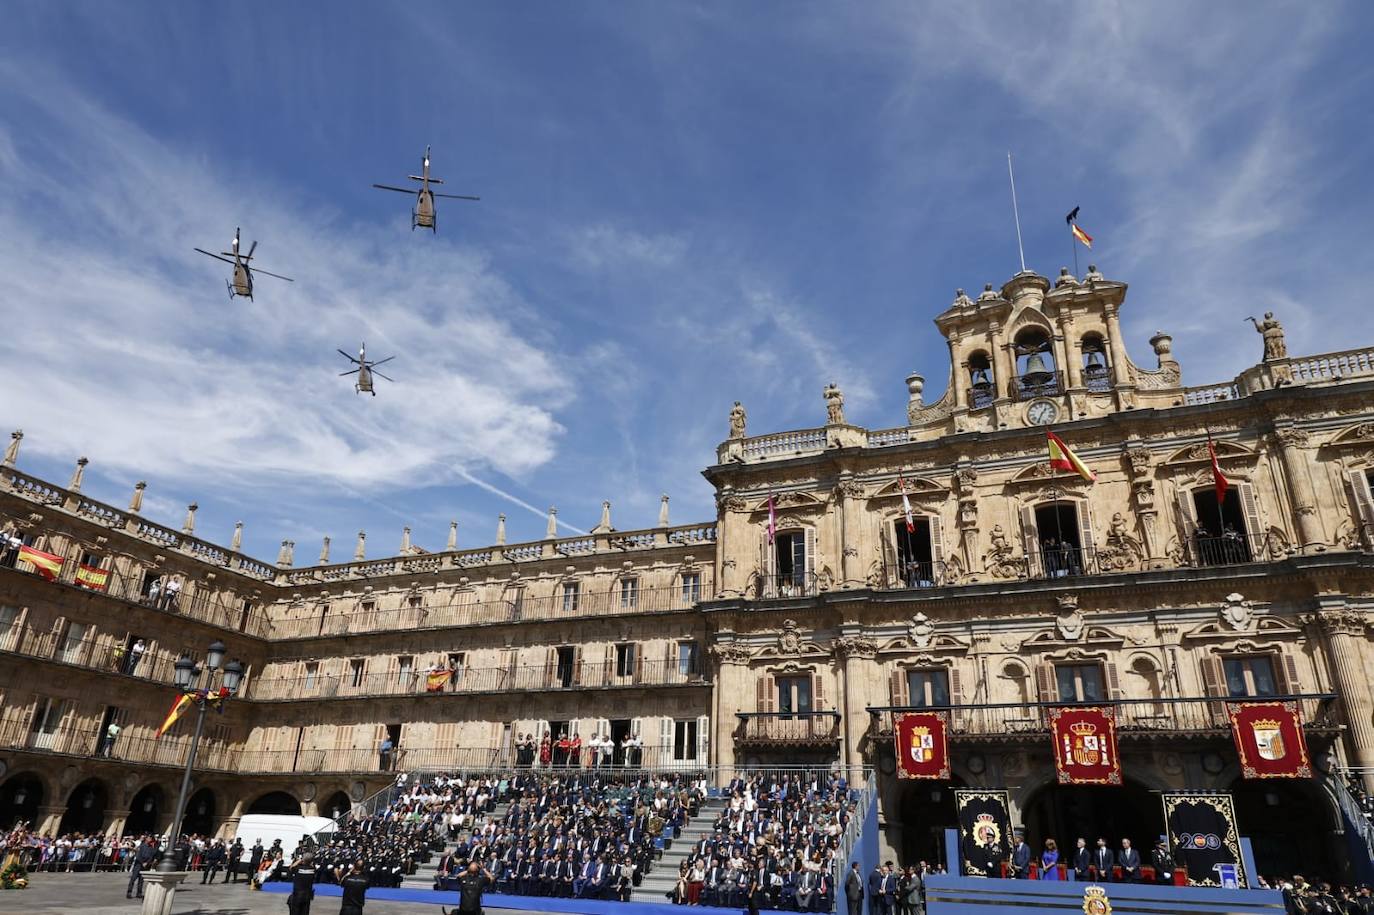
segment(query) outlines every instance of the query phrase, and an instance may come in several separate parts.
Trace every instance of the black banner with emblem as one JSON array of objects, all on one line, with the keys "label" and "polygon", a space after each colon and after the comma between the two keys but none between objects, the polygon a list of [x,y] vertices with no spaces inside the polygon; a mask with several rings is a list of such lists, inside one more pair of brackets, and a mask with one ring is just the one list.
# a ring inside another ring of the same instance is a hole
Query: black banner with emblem
[{"label": "black banner with emblem", "polygon": [[1234,867],[1238,886],[1245,889],[1247,882],[1240,847],[1232,796],[1228,793],[1165,793],[1162,797],[1170,848],[1176,864],[1186,868],[1189,886],[1222,886],[1219,865]]},{"label": "black banner with emblem", "polygon": [[959,827],[962,876],[999,877],[1001,863],[1009,858],[1011,847],[1011,827],[1009,811],[1009,796],[1007,790],[967,789],[955,789],[955,796]]}]

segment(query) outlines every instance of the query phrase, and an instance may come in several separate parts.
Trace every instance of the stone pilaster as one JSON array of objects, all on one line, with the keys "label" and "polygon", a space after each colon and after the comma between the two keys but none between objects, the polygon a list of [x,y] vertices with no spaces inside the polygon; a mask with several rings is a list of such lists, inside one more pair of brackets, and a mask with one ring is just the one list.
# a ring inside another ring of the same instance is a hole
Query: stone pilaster
[{"label": "stone pilaster", "polygon": [[832,646],[839,661],[843,680],[841,696],[841,706],[843,738],[843,759],[846,766],[857,767],[863,764],[859,746],[868,724],[865,682],[868,665],[863,662],[875,660],[877,652],[877,644],[871,639],[856,632],[836,639]]},{"label": "stone pilaster", "polygon": [[[711,646],[710,653],[716,662],[716,700],[713,718],[713,736],[714,764],[722,770],[728,770],[735,765],[735,750],[734,741],[736,721],[734,709],[727,709],[721,698],[726,696],[744,697],[752,693],[754,686],[749,680],[748,664],[751,654],[747,646],[732,641]],[[721,771],[721,778],[730,777],[727,771]]]},{"label": "stone pilaster", "polygon": [[1274,431],[1274,439],[1279,445],[1281,458],[1297,523],[1299,539],[1304,550],[1310,547],[1324,548],[1327,542],[1322,527],[1315,493],[1309,474],[1309,461],[1305,450],[1310,438],[1306,432],[1294,427],[1284,427]]},{"label": "stone pilaster", "polygon": [[1333,669],[1335,685],[1345,710],[1354,764],[1365,770],[1364,778],[1367,789],[1374,790],[1374,709],[1361,656],[1361,645],[1364,640],[1365,620],[1361,613],[1344,609],[1335,609],[1314,614],[1309,619],[1325,637]]}]

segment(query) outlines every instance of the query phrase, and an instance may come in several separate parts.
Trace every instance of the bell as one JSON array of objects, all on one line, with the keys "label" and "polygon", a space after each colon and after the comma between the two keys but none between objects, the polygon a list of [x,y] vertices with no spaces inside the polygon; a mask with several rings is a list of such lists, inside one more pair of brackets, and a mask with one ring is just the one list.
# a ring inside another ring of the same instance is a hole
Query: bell
[{"label": "bell", "polygon": [[1048,371],[1043,357],[1039,351],[1031,354],[1027,360],[1025,374],[1027,375],[1044,374]]},{"label": "bell", "polygon": [[990,380],[987,368],[981,368],[975,371],[973,380],[975,385],[990,385]]},{"label": "bell", "polygon": [[1102,356],[1100,352],[1096,350],[1088,350],[1087,365],[1090,370],[1095,369],[1100,369],[1104,367]]}]

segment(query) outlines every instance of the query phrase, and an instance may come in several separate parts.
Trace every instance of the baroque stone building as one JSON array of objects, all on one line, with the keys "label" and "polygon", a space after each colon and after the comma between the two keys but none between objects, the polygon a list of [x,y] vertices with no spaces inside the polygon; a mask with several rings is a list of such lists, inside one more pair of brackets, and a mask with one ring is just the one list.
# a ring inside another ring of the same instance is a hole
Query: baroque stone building
[{"label": "baroque stone building", "polygon": [[[903,860],[939,859],[956,786],[1006,787],[1031,840],[1129,836],[1147,847],[1163,829],[1157,790],[1221,788],[1234,792],[1242,830],[1253,837],[1261,867],[1335,874],[1370,841],[1340,772],[1374,773],[1373,651],[1368,627],[1374,596],[1374,348],[1290,358],[1277,320],[1256,321],[1263,357],[1231,382],[1185,388],[1166,333],[1152,336],[1153,368],[1132,362],[1118,320],[1127,288],[1091,269],[1083,280],[1022,273],[972,299],[961,291],[936,321],[952,356],[944,395],[927,405],[921,375],[910,375],[906,424],[876,431],[848,423],[839,387],[824,389],[824,426],[751,437],[739,403],[707,478],[718,494],[714,522],[674,527],[665,505],[654,529],[614,530],[608,506],[590,535],[541,541],[479,548],[423,551],[404,533],[395,556],[370,560],[361,532],[349,561],[296,566],[290,541],[271,565],[242,555],[238,530],[227,548],[197,538],[193,505],[180,532],[141,518],[142,482],[124,510],[82,496],[83,459],[65,488],[21,472],[17,432],[0,473],[0,519],[28,543],[65,559],[55,583],[18,561],[0,569],[0,827],[23,817],[46,829],[165,829],[191,726],[185,720],[159,741],[151,735],[167,710],[172,660],[220,638],[249,669],[239,696],[207,729],[186,828],[228,834],[246,811],[342,812],[391,780],[389,769],[509,767],[519,734],[605,735],[642,740],[645,766],[839,765],[875,768],[886,849]],[[1268,695],[1298,696],[1316,776],[1303,782],[1242,780],[1221,698]],[[1125,782],[1121,787],[1058,786],[1044,716],[1048,705],[1098,700],[1116,704]],[[953,772],[949,783],[895,779],[891,709],[949,707]],[[1097,474],[1095,483],[1048,468],[1044,432],[1050,425]],[[82,566],[110,572],[103,592],[82,586]],[[1217,499],[1207,438],[1231,487]],[[428,673],[451,671],[430,691]]]}]

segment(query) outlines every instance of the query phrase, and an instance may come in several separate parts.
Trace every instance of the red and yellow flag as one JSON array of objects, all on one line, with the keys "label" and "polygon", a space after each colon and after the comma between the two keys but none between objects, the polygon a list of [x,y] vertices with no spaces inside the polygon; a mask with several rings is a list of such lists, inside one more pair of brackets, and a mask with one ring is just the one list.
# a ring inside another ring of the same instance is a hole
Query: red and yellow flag
[{"label": "red and yellow flag", "polygon": [[1050,466],[1055,469],[1076,473],[1089,482],[1094,482],[1096,477],[1095,473],[1089,470],[1086,466],[1058,436],[1047,430],[1046,432],[1048,444]]},{"label": "red and yellow flag", "polygon": [[426,674],[426,691],[431,692],[438,692],[442,690],[447,683],[452,679],[454,672],[452,669],[446,668],[438,670],[431,671]]},{"label": "red and yellow flag", "polygon": [[47,580],[52,581],[56,579],[63,563],[62,557],[36,549],[27,545],[19,547],[18,559],[28,562],[33,565],[36,572]]},{"label": "red and yellow flag", "polygon": [[75,578],[76,584],[89,589],[99,591],[106,591],[110,571],[97,568],[83,563],[79,565]]},{"label": "red and yellow flag", "polygon": [[1221,469],[1214,444],[1209,431],[1207,444],[1217,501],[1219,505],[1223,504],[1230,482]]},{"label": "red and yellow flag", "polygon": [[1075,223],[1070,223],[1072,236],[1091,250],[1093,238],[1083,230]]},{"label": "red and yellow flag", "polygon": [[188,693],[183,693],[177,699],[166,718],[156,732],[155,737],[159,738],[168,730],[172,727],[186,709],[191,703],[192,694]]}]

